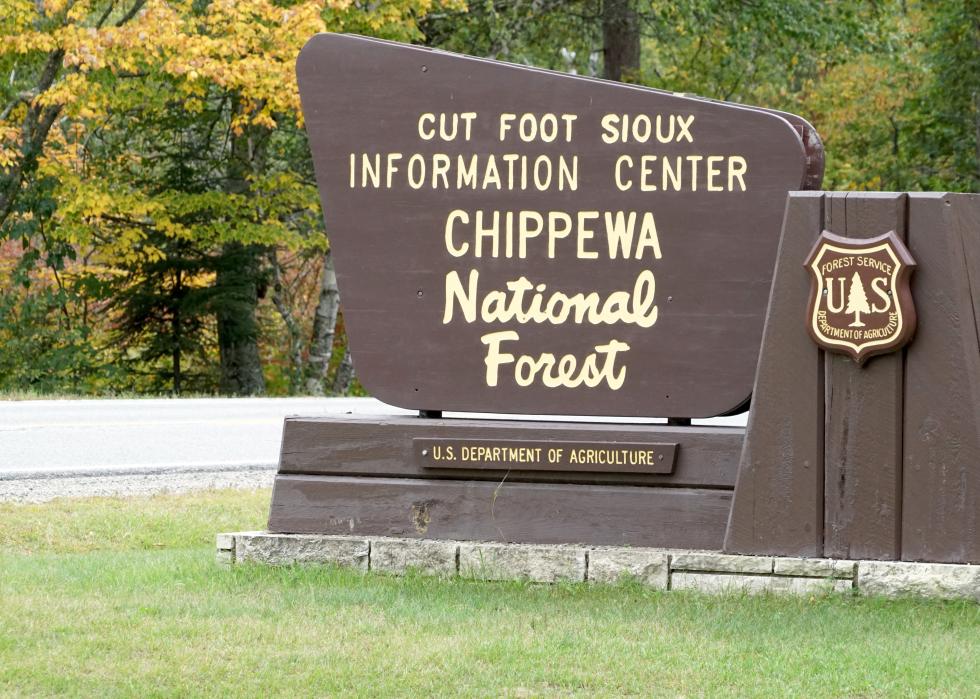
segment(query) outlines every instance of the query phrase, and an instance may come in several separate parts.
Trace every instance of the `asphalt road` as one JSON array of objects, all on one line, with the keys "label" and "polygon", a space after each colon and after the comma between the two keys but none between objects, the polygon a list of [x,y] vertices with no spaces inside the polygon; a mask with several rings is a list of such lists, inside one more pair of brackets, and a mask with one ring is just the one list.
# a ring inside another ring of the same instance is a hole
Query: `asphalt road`
[{"label": "asphalt road", "polygon": [[403,412],[370,399],[321,398],[255,399],[178,399],[16,401],[0,402],[0,474],[50,472],[73,474],[108,471],[157,470],[172,468],[208,470],[249,467],[273,467],[277,462],[284,417],[291,415],[315,416],[353,412],[360,414]]}]

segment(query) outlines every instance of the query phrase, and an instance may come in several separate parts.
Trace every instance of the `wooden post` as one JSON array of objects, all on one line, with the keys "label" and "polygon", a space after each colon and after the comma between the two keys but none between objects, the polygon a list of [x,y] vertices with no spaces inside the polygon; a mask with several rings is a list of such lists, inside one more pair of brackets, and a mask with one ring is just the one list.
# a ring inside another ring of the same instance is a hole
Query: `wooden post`
[{"label": "wooden post", "polygon": [[736,493],[726,535],[725,550],[732,553],[820,556],[823,544],[823,392],[822,353],[808,336],[804,316],[810,285],[801,265],[824,226],[825,194],[818,192],[795,192],[789,197],[779,248],[745,442],[736,483]]},{"label": "wooden post", "polygon": [[920,318],[917,334],[907,353],[905,385],[902,559],[980,563],[980,339],[980,196],[925,193],[909,195],[909,249],[920,264],[912,283]]},{"label": "wooden post", "polygon": [[[846,355],[827,352],[825,358],[825,436],[824,555],[837,558],[898,559],[900,552],[903,350],[870,359],[863,368]],[[834,197],[828,211],[826,226],[830,232],[850,238],[869,238],[893,230],[905,241],[907,196],[900,193],[871,193],[863,192]]]}]

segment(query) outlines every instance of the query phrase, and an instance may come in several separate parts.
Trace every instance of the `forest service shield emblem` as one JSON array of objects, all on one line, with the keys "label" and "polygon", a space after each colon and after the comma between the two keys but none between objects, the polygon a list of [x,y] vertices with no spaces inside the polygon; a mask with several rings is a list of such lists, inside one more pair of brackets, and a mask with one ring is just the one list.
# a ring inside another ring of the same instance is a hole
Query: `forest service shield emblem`
[{"label": "forest service shield emblem", "polygon": [[900,238],[893,232],[866,239],[846,238],[824,230],[804,264],[811,274],[811,291],[807,316],[810,334],[818,345],[827,350],[848,353],[859,365],[872,355],[889,352],[904,346],[915,330],[916,316],[908,278],[916,264]]}]

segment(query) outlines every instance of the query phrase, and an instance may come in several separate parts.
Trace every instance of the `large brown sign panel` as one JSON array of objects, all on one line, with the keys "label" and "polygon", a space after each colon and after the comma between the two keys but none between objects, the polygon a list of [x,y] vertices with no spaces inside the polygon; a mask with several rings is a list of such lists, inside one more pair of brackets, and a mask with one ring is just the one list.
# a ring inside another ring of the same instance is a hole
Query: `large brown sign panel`
[{"label": "large brown sign panel", "polygon": [[322,34],[311,39],[298,62],[299,84],[355,365],[368,391],[387,403],[417,409],[585,415],[707,417],[735,410],[750,397],[786,194],[819,182],[819,153],[803,144],[816,141],[811,128],[794,116],[351,36]]}]

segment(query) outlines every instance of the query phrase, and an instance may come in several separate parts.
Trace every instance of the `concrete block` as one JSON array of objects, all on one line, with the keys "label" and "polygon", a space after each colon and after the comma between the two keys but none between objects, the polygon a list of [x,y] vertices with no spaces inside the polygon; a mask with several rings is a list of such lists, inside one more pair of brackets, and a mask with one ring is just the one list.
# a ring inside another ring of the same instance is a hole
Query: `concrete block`
[{"label": "concrete block", "polygon": [[368,570],[369,546],[367,539],[355,537],[316,535],[294,535],[259,533],[243,533],[235,535],[235,562],[251,562],[272,565],[286,565],[298,563],[315,564],[334,564],[364,570]]},{"label": "concrete block", "polygon": [[972,565],[877,561],[863,561],[858,564],[858,589],[864,595],[909,596],[950,599],[970,599],[980,602],[980,565]]},{"label": "concrete block", "polygon": [[839,578],[854,579],[856,561],[816,558],[791,558],[775,557],[774,562],[774,573],[778,575],[804,577]]},{"label": "concrete block", "polygon": [[233,551],[235,546],[235,534],[231,533],[220,533],[216,535],[216,550],[224,550]]},{"label": "concrete block", "polygon": [[786,577],[776,576],[771,578],[771,592],[775,594],[818,595],[824,595],[834,593],[853,593],[853,580],[847,579],[835,579],[803,577]]},{"label": "concrete block", "polygon": [[670,565],[672,571],[696,571],[771,574],[773,570],[773,557],[732,555],[701,551],[678,552],[672,555]]},{"label": "concrete block", "polygon": [[235,561],[233,550],[221,549],[216,550],[216,562],[219,566],[226,567],[232,567]]},{"label": "concrete block", "polygon": [[782,577],[762,575],[754,575],[695,573],[678,572],[671,575],[671,590],[693,590],[706,593],[716,594],[722,593],[821,595],[836,592],[846,592],[852,590],[852,582],[845,580],[830,580],[800,577]]},{"label": "concrete block", "polygon": [[438,575],[454,575],[457,571],[457,542],[415,539],[379,538],[371,540],[370,570],[380,572],[402,574],[411,569],[425,574]]},{"label": "concrete block", "polygon": [[652,549],[610,548],[597,548],[589,551],[588,578],[589,582],[613,583],[627,576],[654,588],[666,590],[668,586],[669,568],[667,551]]},{"label": "concrete block", "polygon": [[461,575],[487,580],[525,580],[550,583],[562,581],[583,582],[586,574],[586,548],[563,546],[481,543],[460,543],[459,548],[459,571]]}]

